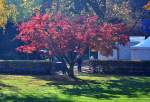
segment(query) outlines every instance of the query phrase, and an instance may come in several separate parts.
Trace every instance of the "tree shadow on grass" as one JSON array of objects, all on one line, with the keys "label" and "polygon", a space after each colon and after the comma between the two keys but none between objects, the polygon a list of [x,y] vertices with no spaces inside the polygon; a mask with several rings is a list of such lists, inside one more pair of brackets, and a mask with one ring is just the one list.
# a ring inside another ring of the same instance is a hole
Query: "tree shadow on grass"
[{"label": "tree shadow on grass", "polygon": [[5,84],[2,82],[0,82],[0,102],[73,102],[75,101],[66,98],[66,99],[61,98],[56,94],[50,94],[47,96],[34,96],[30,94],[31,95],[26,95],[22,93],[20,93],[20,90],[22,90],[17,87]]},{"label": "tree shadow on grass", "polygon": [[13,86],[7,85],[0,82],[0,89],[7,87],[9,88],[13,88]]},{"label": "tree shadow on grass", "polygon": [[[47,80],[48,82],[45,86],[49,85],[49,87],[54,86],[59,89],[60,89],[63,94],[67,96],[82,96],[100,99],[106,99],[119,98],[123,96],[130,98],[139,98],[143,95],[148,97],[149,95],[150,97],[150,78],[148,77],[119,77],[118,75],[118,78],[112,80],[111,78],[107,80],[97,80],[97,79],[90,80],[90,78],[92,79],[93,76],[91,75],[92,76],[87,79],[82,80],[84,79],[75,80],[71,79],[66,76],[33,76],[33,78],[38,79]],[[30,102],[32,99],[32,102],[75,102],[69,98],[62,99],[56,94],[51,95],[44,97],[46,96],[30,96],[22,95],[23,97],[18,96],[17,89],[13,86],[6,85],[2,83],[0,83],[0,87],[3,88],[7,88],[15,91],[17,93],[12,93],[11,95],[3,94],[0,95],[0,102],[5,102],[9,101],[18,102]],[[97,76],[97,78],[106,77],[104,76]]]},{"label": "tree shadow on grass", "polygon": [[0,102],[73,102],[73,101],[65,99],[61,99],[55,95],[51,95],[48,97],[37,97],[33,96],[29,95],[31,96],[26,96],[20,97],[16,95],[4,95],[0,97]]},{"label": "tree shadow on grass", "polygon": [[3,84],[5,83],[0,82],[0,90],[5,89],[7,89],[12,90],[17,92],[19,89],[17,87],[9,85]]},{"label": "tree shadow on grass", "polygon": [[[50,80],[53,82],[47,83],[49,86],[54,85],[59,89],[63,90],[63,93],[67,95],[71,95],[82,96],[94,98],[101,99],[106,99],[119,98],[122,96],[130,98],[139,98],[142,96],[140,95],[150,96],[150,80],[146,80],[149,78],[139,77],[123,77],[117,80],[100,81],[92,80],[85,80],[71,81],[62,77],[59,80],[58,76],[57,78],[51,78],[46,80]],[[70,85],[73,87],[68,87],[66,86]]]}]

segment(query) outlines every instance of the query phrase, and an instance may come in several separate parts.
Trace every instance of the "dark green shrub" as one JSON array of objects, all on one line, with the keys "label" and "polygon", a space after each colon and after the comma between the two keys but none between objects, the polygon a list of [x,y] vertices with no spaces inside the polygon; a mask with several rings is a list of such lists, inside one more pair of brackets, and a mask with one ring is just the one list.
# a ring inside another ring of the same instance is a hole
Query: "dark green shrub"
[{"label": "dark green shrub", "polygon": [[94,65],[97,67],[95,67],[98,72],[98,73],[111,74],[120,74],[135,75],[150,75],[150,61],[105,61],[93,60],[95,61],[90,61],[90,65]]}]

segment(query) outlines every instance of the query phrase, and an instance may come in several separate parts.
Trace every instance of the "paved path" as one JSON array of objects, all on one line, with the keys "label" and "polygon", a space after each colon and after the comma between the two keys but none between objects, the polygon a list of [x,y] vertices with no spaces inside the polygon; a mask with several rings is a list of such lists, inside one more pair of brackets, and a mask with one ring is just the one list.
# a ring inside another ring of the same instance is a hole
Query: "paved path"
[{"label": "paved path", "polygon": [[[82,73],[92,73],[92,71],[89,66],[82,66]],[[76,75],[78,75],[78,70],[76,65],[74,69]]]},{"label": "paved path", "polygon": [[[90,67],[86,65],[87,66],[82,66],[82,73],[88,73],[89,74],[93,72],[90,68]],[[75,65],[74,70],[75,75],[79,75],[79,74],[77,66],[76,67]],[[62,75],[62,72],[60,71],[58,72],[57,73],[57,74]]]}]

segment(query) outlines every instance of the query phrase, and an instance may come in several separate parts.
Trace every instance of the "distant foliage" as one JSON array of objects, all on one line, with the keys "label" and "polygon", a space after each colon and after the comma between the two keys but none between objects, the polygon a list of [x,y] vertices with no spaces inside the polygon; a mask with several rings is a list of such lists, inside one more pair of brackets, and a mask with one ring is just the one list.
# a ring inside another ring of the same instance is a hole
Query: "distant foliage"
[{"label": "distant foliage", "polygon": [[[116,18],[123,21],[124,22],[129,24],[129,23],[131,24],[135,22],[135,18],[138,18],[140,15],[141,10],[143,6],[142,5],[143,4],[147,1],[145,0],[139,0],[137,3],[136,0],[6,0],[7,4],[9,5],[13,5],[16,9],[16,13],[14,12],[16,16],[15,15],[17,22],[18,22],[26,20],[31,16],[33,15],[33,11],[38,8],[39,10],[40,8],[42,12],[45,12],[46,9],[51,10],[51,13],[56,13],[57,11],[61,11],[63,15],[71,16],[86,15],[96,15],[101,18],[102,21],[104,21]],[[139,5],[140,3],[141,5]]]},{"label": "distant foliage", "polygon": [[12,12],[16,15],[14,17],[16,18],[16,22],[18,22],[26,20],[30,18],[33,14],[35,9],[40,9],[41,6],[43,2],[43,0],[6,0],[6,2],[8,5],[12,5],[16,8],[16,12]]},{"label": "distant foliage", "polygon": [[[6,24],[8,20],[9,19],[13,18],[15,11],[15,8],[11,5],[7,5],[5,1],[6,0],[0,0],[0,11],[1,9],[0,14],[0,27],[4,27]],[[13,20],[14,20],[15,19],[13,19]]]},{"label": "distant foliage", "polygon": [[150,1],[144,6],[145,10],[150,10]]}]

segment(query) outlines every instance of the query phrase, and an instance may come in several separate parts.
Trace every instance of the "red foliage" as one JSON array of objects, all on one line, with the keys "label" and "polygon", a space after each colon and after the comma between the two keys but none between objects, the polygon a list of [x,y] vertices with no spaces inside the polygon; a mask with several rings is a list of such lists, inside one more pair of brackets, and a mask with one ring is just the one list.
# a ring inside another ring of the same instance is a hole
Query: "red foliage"
[{"label": "red foliage", "polygon": [[124,29],[124,25],[122,24],[107,24],[109,23],[98,24],[97,21],[98,17],[96,16],[84,17],[82,16],[78,18],[72,18],[72,19],[65,17],[60,14],[58,14],[50,16],[51,15],[47,13],[44,15],[37,15],[33,17],[28,21],[27,22],[23,22],[19,27],[19,29],[20,33],[18,34],[16,38],[26,43],[24,44],[26,45],[17,48],[17,52],[18,51],[26,53],[31,53],[34,51],[39,51],[43,49],[47,49],[52,55],[63,55],[69,52],[73,52],[75,51],[81,53],[85,52],[84,51],[87,47],[96,48],[102,52],[102,54],[106,55],[110,55],[112,51],[115,47],[115,43],[117,43],[125,45],[128,41],[128,36],[120,34]]}]

